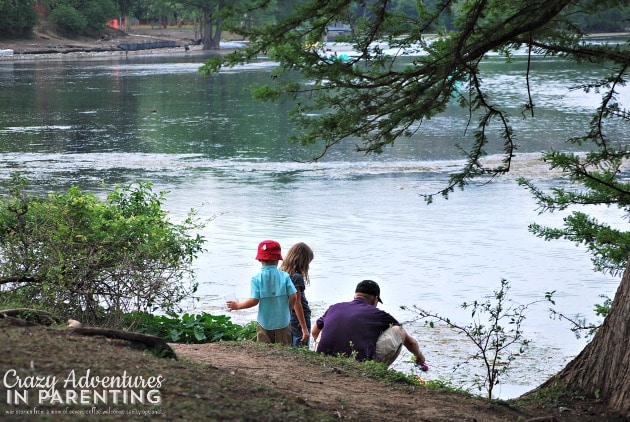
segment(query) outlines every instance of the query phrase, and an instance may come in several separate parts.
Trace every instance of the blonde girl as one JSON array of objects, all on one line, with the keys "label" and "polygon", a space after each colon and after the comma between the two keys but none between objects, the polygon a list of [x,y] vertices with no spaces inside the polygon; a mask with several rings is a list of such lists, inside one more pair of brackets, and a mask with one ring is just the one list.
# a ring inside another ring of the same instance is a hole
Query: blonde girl
[{"label": "blonde girl", "polygon": [[310,284],[309,273],[309,266],[314,257],[312,249],[306,243],[300,242],[295,244],[288,250],[282,263],[280,269],[288,273],[297,291],[297,295],[294,308],[291,311],[291,321],[292,345],[298,347],[308,347],[311,328],[311,311],[305,295],[305,287]]}]

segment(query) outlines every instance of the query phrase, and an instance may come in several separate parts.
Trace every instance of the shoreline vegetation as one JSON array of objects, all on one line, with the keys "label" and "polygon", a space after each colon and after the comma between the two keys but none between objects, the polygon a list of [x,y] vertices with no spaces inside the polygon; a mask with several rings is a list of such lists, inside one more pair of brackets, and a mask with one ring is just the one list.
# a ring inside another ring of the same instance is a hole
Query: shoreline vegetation
[{"label": "shoreline vegetation", "polygon": [[[0,61],[47,60],[70,58],[75,59],[113,57],[136,55],[180,55],[206,53],[213,53],[224,54],[237,48],[247,41],[240,39],[233,39],[227,34],[219,50],[203,50],[203,46],[198,43],[195,31],[189,28],[175,28],[156,29],[149,27],[134,27],[129,32],[125,32],[108,28],[102,37],[97,39],[83,38],[72,39],[64,38],[52,32],[44,30],[36,31],[31,39],[0,39]],[[120,45],[129,44],[138,44],[160,42],[169,42],[173,46],[158,48],[130,50],[121,48]],[[594,33],[587,36],[592,38],[630,36],[630,32],[620,32],[616,33]]]}]

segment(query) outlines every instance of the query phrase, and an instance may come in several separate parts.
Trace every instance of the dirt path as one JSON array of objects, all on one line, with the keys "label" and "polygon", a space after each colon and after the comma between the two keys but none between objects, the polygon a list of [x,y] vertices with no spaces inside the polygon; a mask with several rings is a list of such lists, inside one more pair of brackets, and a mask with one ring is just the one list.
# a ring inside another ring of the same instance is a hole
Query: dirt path
[{"label": "dirt path", "polygon": [[237,345],[221,342],[205,344],[171,344],[179,358],[211,365],[232,374],[251,379],[253,383],[261,383],[287,394],[296,401],[326,412],[340,419],[386,421],[412,420],[417,421],[482,421],[487,422],[529,419],[518,411],[503,405],[489,405],[483,400],[442,393],[420,387],[395,389],[380,382],[348,376],[341,368],[316,366],[307,362],[299,355],[289,356],[284,352],[281,357],[271,348],[267,350],[248,343]]}]

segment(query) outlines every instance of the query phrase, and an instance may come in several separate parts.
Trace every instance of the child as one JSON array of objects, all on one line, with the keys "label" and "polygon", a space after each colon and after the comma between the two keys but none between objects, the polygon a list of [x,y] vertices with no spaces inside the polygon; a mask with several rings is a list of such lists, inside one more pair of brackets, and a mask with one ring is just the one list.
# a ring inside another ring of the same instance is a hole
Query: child
[{"label": "child", "polygon": [[308,272],[310,264],[314,257],[312,249],[306,243],[300,242],[292,246],[287,253],[280,268],[289,274],[293,283],[297,291],[296,296],[296,302],[291,313],[291,323],[292,345],[299,347],[301,346],[308,347],[311,328],[311,311],[307,300],[304,293],[306,285],[310,284],[309,276]]},{"label": "child", "polygon": [[267,343],[279,343],[291,346],[292,340],[290,326],[290,310],[294,308],[296,299],[296,289],[287,273],[277,268],[278,261],[282,260],[280,243],[272,240],[264,240],[259,244],[256,258],[262,265],[260,272],[253,276],[251,282],[251,297],[242,302],[236,301],[227,301],[226,306],[231,310],[245,309],[260,305],[258,309],[257,341]]}]

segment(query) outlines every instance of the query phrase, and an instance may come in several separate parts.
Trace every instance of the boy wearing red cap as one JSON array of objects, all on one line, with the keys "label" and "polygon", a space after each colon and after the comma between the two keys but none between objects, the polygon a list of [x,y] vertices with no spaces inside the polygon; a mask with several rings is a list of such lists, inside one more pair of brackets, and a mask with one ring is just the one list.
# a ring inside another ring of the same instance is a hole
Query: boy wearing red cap
[{"label": "boy wearing red cap", "polygon": [[241,302],[237,301],[229,301],[225,304],[231,310],[247,309],[259,305],[257,321],[257,341],[268,343],[279,343],[287,345],[292,345],[292,337],[290,327],[290,310],[294,308],[296,299],[296,289],[288,273],[277,269],[278,261],[282,260],[280,243],[272,240],[264,240],[259,244],[256,258],[262,265],[260,272],[253,276],[251,282],[251,297]]}]

